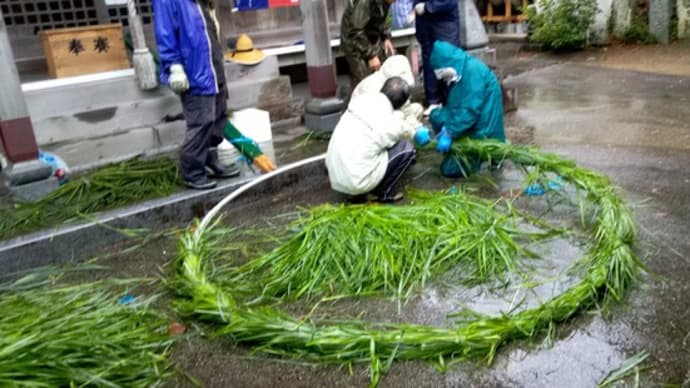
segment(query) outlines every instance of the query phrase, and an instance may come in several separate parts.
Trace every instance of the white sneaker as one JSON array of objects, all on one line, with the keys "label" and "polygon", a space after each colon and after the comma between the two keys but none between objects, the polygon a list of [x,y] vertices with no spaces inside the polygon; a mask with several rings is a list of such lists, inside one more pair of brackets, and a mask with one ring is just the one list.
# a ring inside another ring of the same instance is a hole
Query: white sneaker
[{"label": "white sneaker", "polygon": [[441,108],[442,106],[442,104],[431,104],[423,113],[424,116],[429,116],[432,111],[437,108]]}]

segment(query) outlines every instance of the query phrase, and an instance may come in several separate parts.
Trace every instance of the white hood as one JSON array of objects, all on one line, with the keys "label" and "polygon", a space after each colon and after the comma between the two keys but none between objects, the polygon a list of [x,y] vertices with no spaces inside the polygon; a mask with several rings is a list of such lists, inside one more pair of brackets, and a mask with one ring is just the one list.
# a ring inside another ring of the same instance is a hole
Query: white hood
[{"label": "white hood", "polygon": [[397,76],[405,80],[411,87],[414,86],[414,78],[410,64],[406,57],[402,55],[395,55],[390,57],[384,62],[379,70],[371,74],[358,83],[352,93],[352,98],[365,93],[376,93],[380,91],[386,81],[390,78]]},{"label": "white hood", "polygon": [[406,56],[402,55],[394,55],[385,60],[380,69],[380,71],[383,75],[384,80],[386,80],[396,76],[400,77],[408,83],[412,88],[414,85],[414,78],[411,66]]}]

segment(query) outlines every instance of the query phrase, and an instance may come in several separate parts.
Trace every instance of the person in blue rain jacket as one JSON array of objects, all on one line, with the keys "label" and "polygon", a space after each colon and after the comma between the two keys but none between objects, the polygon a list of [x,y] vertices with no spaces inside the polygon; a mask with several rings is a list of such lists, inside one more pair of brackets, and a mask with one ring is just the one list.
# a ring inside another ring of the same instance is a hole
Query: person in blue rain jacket
[{"label": "person in blue rain jacket", "polygon": [[449,177],[457,177],[466,176],[479,170],[480,160],[474,155],[463,155],[459,157],[450,152],[452,141],[462,137],[468,137],[474,139],[495,139],[505,143],[505,137],[501,88],[495,75],[482,61],[468,54],[463,50],[447,42],[437,41],[433,47],[430,59],[431,66],[437,79],[445,83],[449,90],[448,96],[442,107],[434,109],[430,115],[430,122],[434,130],[438,133],[437,142],[437,150],[445,155],[441,168],[442,175]]}]

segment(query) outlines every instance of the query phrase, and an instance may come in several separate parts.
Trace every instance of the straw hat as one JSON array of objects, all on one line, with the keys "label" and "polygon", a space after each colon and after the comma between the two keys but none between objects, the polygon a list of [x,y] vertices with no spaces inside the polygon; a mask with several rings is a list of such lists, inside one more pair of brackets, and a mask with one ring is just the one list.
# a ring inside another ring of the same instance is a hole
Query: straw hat
[{"label": "straw hat", "polygon": [[261,50],[254,48],[251,38],[246,34],[241,34],[238,38],[235,45],[235,50],[230,53],[226,54],[226,59],[235,62],[246,65],[254,65],[260,63],[265,58],[265,54]]}]

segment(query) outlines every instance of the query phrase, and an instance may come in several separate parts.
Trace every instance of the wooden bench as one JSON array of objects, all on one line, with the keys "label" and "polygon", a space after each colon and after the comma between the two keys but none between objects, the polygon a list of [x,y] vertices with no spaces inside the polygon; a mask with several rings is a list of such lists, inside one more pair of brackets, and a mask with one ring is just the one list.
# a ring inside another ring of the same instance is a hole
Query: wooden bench
[{"label": "wooden bench", "polygon": [[496,15],[494,11],[494,5],[492,1],[487,0],[486,14],[481,17],[482,21],[488,23],[519,23],[527,20],[526,10],[528,5],[528,0],[522,0],[521,10],[514,10],[518,12],[513,15],[513,6],[511,0],[505,0],[504,15]]}]

